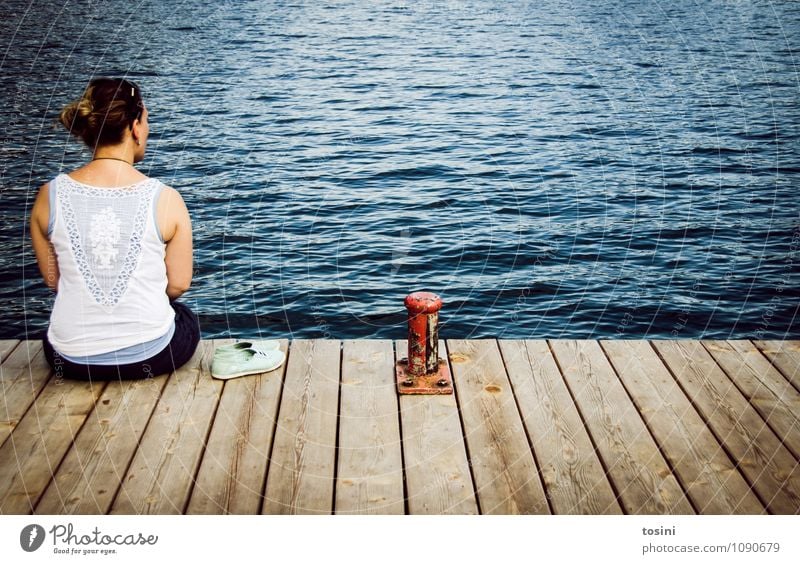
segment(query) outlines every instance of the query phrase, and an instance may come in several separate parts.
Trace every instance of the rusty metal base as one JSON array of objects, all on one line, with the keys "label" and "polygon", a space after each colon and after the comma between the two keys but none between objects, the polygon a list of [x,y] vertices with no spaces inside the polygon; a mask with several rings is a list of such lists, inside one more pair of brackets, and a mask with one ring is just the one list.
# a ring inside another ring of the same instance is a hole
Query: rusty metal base
[{"label": "rusty metal base", "polygon": [[440,358],[439,363],[438,371],[419,376],[414,376],[408,373],[408,361],[406,357],[396,362],[396,380],[398,393],[402,395],[414,395],[453,394],[453,388],[452,379],[447,361]]}]

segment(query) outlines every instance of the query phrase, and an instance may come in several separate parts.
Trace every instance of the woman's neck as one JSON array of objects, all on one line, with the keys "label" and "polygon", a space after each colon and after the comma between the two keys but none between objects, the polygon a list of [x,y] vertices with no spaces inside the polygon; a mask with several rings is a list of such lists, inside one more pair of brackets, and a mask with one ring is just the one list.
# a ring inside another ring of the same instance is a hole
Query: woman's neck
[{"label": "woman's neck", "polygon": [[116,161],[120,161],[132,165],[135,161],[135,156],[134,151],[130,143],[119,143],[121,144],[98,147],[95,151],[92,160],[93,161],[99,160]]},{"label": "woman's neck", "polygon": [[122,162],[132,166],[133,164],[132,162],[127,160],[127,159],[108,156],[95,156],[91,161],[106,160]]}]

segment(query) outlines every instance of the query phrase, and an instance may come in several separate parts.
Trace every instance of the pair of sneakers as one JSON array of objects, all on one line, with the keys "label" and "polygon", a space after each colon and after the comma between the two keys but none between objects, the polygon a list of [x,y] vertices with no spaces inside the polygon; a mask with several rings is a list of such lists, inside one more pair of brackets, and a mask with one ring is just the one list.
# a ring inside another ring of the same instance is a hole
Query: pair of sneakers
[{"label": "pair of sneakers", "polygon": [[268,372],[281,366],[285,360],[285,354],[280,349],[280,343],[276,340],[264,340],[260,341],[245,341],[224,345],[216,346],[211,369],[212,377],[219,379],[229,379],[254,374]]}]

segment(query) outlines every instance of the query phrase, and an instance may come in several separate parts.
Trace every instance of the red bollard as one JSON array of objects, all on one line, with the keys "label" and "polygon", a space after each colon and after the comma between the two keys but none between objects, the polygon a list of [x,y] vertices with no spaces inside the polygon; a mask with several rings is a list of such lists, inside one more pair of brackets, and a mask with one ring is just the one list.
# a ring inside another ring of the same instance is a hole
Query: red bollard
[{"label": "red bollard", "polygon": [[408,312],[408,357],[398,361],[396,365],[397,386],[399,394],[451,394],[453,390],[451,377],[447,361],[439,358],[438,353],[438,312],[442,306],[441,297],[429,292],[415,292],[407,296],[404,302]]},{"label": "red bollard", "polygon": [[404,303],[408,311],[408,373],[415,376],[431,373],[438,370],[438,312],[442,305],[442,300],[435,294],[428,292],[414,292],[405,298]]}]

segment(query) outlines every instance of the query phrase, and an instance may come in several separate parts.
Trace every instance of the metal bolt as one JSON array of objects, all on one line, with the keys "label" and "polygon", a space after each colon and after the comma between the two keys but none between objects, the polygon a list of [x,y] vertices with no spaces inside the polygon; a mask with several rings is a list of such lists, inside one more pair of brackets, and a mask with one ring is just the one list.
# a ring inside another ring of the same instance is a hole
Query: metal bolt
[{"label": "metal bolt", "polygon": [[414,385],[414,382],[413,378],[407,378],[402,384],[403,386],[410,387]]},{"label": "metal bolt", "polygon": [[449,384],[448,380],[447,380],[443,378],[437,381],[437,386],[442,387],[447,387]]}]

